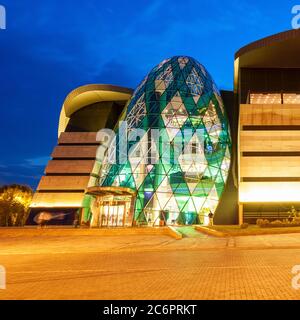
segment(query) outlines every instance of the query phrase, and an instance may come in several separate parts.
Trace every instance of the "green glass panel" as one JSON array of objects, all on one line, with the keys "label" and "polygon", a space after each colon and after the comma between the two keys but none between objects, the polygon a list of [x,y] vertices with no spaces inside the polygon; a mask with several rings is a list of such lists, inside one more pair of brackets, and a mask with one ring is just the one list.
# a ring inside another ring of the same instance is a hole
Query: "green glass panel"
[{"label": "green glass panel", "polygon": [[[135,204],[135,221],[146,221],[145,209],[152,211],[156,214],[161,206],[158,197],[162,195],[161,191],[164,186],[168,192],[172,191],[174,195],[173,202],[168,205],[173,211],[178,223],[196,223],[195,216],[196,207],[208,208],[213,203],[212,210],[215,210],[214,198],[220,198],[224,189],[228,174],[228,168],[220,170],[228,148],[230,157],[231,143],[228,121],[224,109],[222,99],[211,77],[203,65],[190,57],[178,56],[164,61],[153,69],[137,88],[122,117],[124,121],[131,110],[139,109],[140,103],[144,103],[146,114],[130,129],[164,129],[166,126],[169,131],[161,132],[162,136],[157,143],[155,151],[159,159],[158,163],[150,165],[139,164],[138,166],[131,166],[129,162],[125,165],[117,164],[110,167],[108,174],[100,179],[102,186],[110,186],[115,182],[122,186],[137,189],[137,196]],[[197,161],[195,165],[193,160],[184,160],[181,154],[197,129],[201,129],[197,140],[204,143],[202,153],[205,157],[200,166]],[[161,116],[167,106],[172,106],[173,117]],[[187,129],[191,130],[190,136],[182,133]],[[166,187],[163,182],[166,175],[169,179]],[[170,144],[170,148],[165,148],[165,144]],[[117,155],[120,148],[117,142]],[[154,195],[158,189],[160,194]],[[118,127],[115,131],[118,135]],[[134,143],[129,143],[129,147]]]}]

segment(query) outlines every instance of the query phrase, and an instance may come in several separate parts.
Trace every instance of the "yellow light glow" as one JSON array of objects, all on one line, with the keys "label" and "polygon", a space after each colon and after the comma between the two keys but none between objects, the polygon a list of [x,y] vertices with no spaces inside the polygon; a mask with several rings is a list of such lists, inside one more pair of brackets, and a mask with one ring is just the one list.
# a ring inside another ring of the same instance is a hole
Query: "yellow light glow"
[{"label": "yellow light glow", "polygon": [[254,202],[300,202],[300,182],[243,182],[240,184],[239,195],[239,200],[241,203]]},{"label": "yellow light glow", "polygon": [[204,215],[204,226],[209,226],[210,222],[210,220],[208,216],[206,215]]},{"label": "yellow light glow", "polygon": [[81,207],[84,194],[85,193],[58,193],[60,194],[52,193],[42,193],[36,192],[38,193],[35,193],[30,206],[32,208],[42,208],[58,207],[62,208],[69,207]]},{"label": "yellow light glow", "polygon": [[81,201],[77,202],[35,202],[31,203],[30,208],[46,208],[57,207],[61,208],[72,207],[81,207],[82,205]]},{"label": "yellow light glow", "polygon": [[22,197],[20,196],[15,196],[14,199],[15,200],[21,203],[25,202],[24,201]]}]

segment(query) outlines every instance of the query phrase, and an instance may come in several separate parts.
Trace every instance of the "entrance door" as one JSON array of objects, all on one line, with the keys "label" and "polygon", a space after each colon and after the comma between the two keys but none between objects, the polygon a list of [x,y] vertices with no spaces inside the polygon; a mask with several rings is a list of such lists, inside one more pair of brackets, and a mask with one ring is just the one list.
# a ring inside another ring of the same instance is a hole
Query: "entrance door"
[{"label": "entrance door", "polygon": [[104,203],[101,209],[101,226],[103,227],[107,226],[112,227],[120,227],[124,226],[125,218],[125,203],[115,202],[111,203]]}]

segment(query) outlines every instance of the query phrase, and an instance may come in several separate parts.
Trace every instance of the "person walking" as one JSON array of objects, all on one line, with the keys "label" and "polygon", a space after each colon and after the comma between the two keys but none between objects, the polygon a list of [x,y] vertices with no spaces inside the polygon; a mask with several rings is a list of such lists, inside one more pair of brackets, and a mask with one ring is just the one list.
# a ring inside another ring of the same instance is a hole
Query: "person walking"
[{"label": "person walking", "polygon": [[214,214],[210,211],[208,215],[209,221],[209,226],[213,226],[213,222]]},{"label": "person walking", "polygon": [[79,219],[77,214],[76,213],[75,218],[73,222],[73,224],[74,228],[78,228],[79,224]]}]

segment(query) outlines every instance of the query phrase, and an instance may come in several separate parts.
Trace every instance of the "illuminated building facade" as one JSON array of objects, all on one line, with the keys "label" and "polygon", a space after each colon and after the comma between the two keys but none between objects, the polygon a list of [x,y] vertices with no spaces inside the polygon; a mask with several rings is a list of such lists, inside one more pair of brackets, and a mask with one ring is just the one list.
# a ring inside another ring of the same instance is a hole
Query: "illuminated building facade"
[{"label": "illuminated building facade", "polygon": [[[93,85],[81,87],[70,93],[63,106],[59,124],[59,138],[33,200],[29,224],[33,221],[33,216],[42,210],[67,213],[64,223],[70,223],[78,213],[81,222],[95,227],[145,225],[162,225],[206,223],[208,211],[214,212],[216,224],[255,223],[257,218],[267,218],[271,220],[286,218],[292,205],[300,207],[300,30],[292,30],[257,41],[239,50],[236,54],[234,66],[234,92],[219,91],[205,68],[193,58],[181,56],[165,60],[149,73],[134,92],[129,89],[106,85]],[[121,149],[119,120],[126,121],[128,136],[135,130],[142,129],[144,133],[134,143],[130,139],[126,142],[128,157],[126,161],[118,163]],[[96,133],[103,128],[111,129],[117,135],[108,143],[113,144],[117,162],[111,162],[106,138]],[[162,129],[162,136],[153,144],[151,129]],[[179,141],[184,141],[182,149],[178,150]],[[99,146],[106,151],[99,154]],[[167,150],[163,149],[167,145],[171,147]]]},{"label": "illuminated building facade", "polygon": [[45,169],[45,174],[41,179],[33,198],[31,205],[31,211],[28,222],[29,224],[34,223],[34,216],[40,212],[44,211],[54,213],[66,213],[64,220],[53,219],[52,223],[57,224],[64,223],[68,224],[72,223],[76,214],[81,215],[84,210],[88,207],[85,197],[86,189],[90,186],[95,185],[99,171],[99,163],[96,159],[97,150],[102,141],[97,141],[96,136],[99,129],[106,128],[113,128],[116,123],[125,105],[130,98],[132,93],[131,89],[108,85],[87,85],[76,89],[68,95],[62,107],[59,120],[58,135],[58,144],[54,149],[51,155],[51,159],[48,163]]},{"label": "illuminated building facade", "polygon": [[[203,223],[209,212],[215,213],[226,183],[230,167],[231,147],[231,141],[227,117],[221,96],[215,84],[205,68],[191,57],[174,57],[164,61],[153,69],[138,86],[125,110],[123,119],[126,124],[129,135],[126,147],[129,157],[121,164],[119,159],[114,164],[108,163],[109,154],[103,160],[100,172],[99,187],[93,190],[99,204],[93,215],[93,225],[110,224],[111,216],[118,216],[118,225],[128,220],[134,224],[168,225],[172,224],[196,224]],[[107,187],[116,188],[120,193],[124,189],[130,189],[135,191],[134,200],[134,208],[124,205],[128,195],[121,197],[119,193],[114,196],[106,194]],[[123,139],[118,139],[114,150],[118,154],[122,147]],[[139,137],[139,142],[129,136],[136,133]],[[152,135],[157,132],[160,136],[154,140]],[[109,201],[115,203],[111,208]],[[105,194],[100,194],[104,188]],[[118,207],[118,201],[123,204]],[[124,218],[124,213],[130,216]]]},{"label": "illuminated building facade", "polygon": [[270,220],[288,218],[291,206],[299,207],[300,199],[300,87],[300,30],[292,30],[257,41],[243,48],[236,53],[235,68],[235,87],[236,102],[239,106],[238,135],[238,163],[239,215],[240,224],[244,221],[255,223],[257,218],[266,218]]}]

